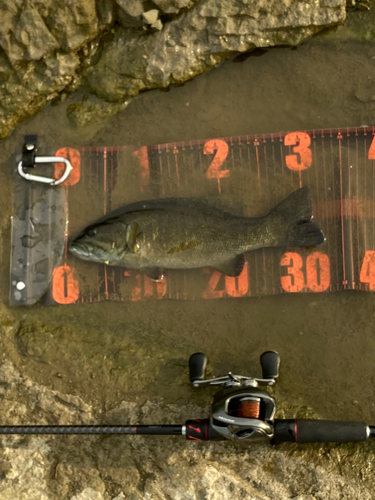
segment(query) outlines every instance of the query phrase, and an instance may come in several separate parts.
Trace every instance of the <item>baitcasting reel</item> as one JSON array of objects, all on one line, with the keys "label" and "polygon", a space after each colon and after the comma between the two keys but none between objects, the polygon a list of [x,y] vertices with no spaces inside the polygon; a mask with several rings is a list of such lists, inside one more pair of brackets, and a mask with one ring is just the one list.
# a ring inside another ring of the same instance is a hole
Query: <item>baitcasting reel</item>
[{"label": "baitcasting reel", "polygon": [[364,441],[375,436],[375,426],[369,426],[363,422],[336,421],[309,419],[274,419],[276,408],[275,399],[266,391],[260,389],[259,386],[272,386],[278,377],[280,358],[276,351],[266,351],[260,357],[263,379],[235,375],[229,372],[226,376],[205,380],[206,355],[199,353],[194,353],[189,360],[190,380],[195,387],[211,385],[220,385],[224,387],[215,396],[211,407],[210,418],[185,420],[185,424],[151,425],[44,425],[0,425],[0,435],[16,434],[21,435],[60,435],[64,434],[95,435],[124,435],[128,434],[159,435],[181,435],[187,439],[196,441],[233,439],[253,442],[260,439],[276,444],[283,442],[305,443],[350,442]]},{"label": "baitcasting reel", "polygon": [[194,353],[189,360],[189,366],[190,380],[194,387],[213,385],[220,385],[224,388],[214,396],[210,414],[210,425],[212,429],[225,438],[236,439],[257,440],[272,439],[274,432],[273,422],[276,410],[276,401],[267,391],[259,389],[259,386],[270,386],[274,385],[279,375],[280,355],[274,351],[266,351],[260,357],[263,379],[255,378],[239,375],[235,375],[230,372],[225,376],[211,379],[205,379],[205,370],[208,358],[202,353]]}]

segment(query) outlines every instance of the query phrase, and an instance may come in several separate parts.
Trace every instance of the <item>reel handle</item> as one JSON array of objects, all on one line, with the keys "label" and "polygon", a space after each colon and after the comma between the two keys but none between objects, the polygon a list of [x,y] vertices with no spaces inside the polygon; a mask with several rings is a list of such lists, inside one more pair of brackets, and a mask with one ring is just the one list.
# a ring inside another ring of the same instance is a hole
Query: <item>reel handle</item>
[{"label": "reel handle", "polygon": [[265,351],[260,357],[260,362],[262,370],[263,378],[266,379],[274,379],[278,378],[279,374],[280,358],[279,354],[275,351]]},{"label": "reel handle", "polygon": [[207,363],[207,356],[203,353],[198,352],[191,355],[189,359],[189,376],[190,382],[195,386],[194,382],[201,381],[205,379],[205,371]]}]

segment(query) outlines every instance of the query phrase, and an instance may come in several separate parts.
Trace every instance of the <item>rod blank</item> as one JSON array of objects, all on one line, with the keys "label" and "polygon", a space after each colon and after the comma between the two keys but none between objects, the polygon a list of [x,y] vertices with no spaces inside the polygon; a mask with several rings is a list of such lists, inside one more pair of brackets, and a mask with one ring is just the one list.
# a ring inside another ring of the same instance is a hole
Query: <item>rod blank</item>
[{"label": "rod blank", "polygon": [[150,425],[128,426],[123,426],[119,425],[115,426],[98,425],[94,426],[83,425],[75,426],[71,425],[63,426],[40,426],[20,425],[18,426],[0,426],[0,435],[44,435],[64,435],[68,434],[73,435],[81,435],[85,434],[98,435],[144,434],[153,435],[181,435],[183,427],[182,425]]}]

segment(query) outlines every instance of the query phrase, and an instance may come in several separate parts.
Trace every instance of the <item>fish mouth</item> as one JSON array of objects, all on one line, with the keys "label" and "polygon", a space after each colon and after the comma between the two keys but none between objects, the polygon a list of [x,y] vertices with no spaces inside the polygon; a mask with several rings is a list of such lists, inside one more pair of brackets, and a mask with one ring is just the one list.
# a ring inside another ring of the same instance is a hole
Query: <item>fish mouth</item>
[{"label": "fish mouth", "polygon": [[72,241],[68,246],[68,248],[69,252],[78,257],[85,260],[91,259],[94,257],[93,250],[94,249],[89,246],[82,243],[83,242]]},{"label": "fish mouth", "polygon": [[103,249],[95,245],[93,245],[89,242],[77,241],[72,241],[68,246],[68,251],[75,256],[82,260],[99,263],[108,263],[111,256]]}]

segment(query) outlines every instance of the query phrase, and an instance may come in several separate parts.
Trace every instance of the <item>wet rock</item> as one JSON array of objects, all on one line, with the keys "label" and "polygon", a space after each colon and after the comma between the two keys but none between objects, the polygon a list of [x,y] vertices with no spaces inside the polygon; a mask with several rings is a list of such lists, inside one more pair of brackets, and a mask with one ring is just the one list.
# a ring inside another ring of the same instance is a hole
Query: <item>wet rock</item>
[{"label": "wet rock", "polygon": [[159,31],[163,29],[163,25],[160,19],[157,20],[153,23],[151,25],[152,28],[159,30]]},{"label": "wet rock", "polygon": [[49,31],[42,18],[37,10],[28,9],[21,12],[20,15],[19,20],[14,30],[9,33],[3,34],[3,41],[2,45],[5,50],[9,49],[9,54],[12,54],[12,41],[16,40],[25,50],[21,57],[13,58],[12,62],[21,59],[26,59],[36,60],[40,59],[50,52],[59,47],[57,41]]},{"label": "wet rock", "polygon": [[0,7],[0,11],[2,22],[0,26],[0,45],[13,66],[24,60],[38,60],[55,50],[69,51],[78,49],[89,40],[93,38],[113,20],[113,16],[110,2],[104,7],[96,4],[94,0],[79,0],[71,4],[62,2],[56,4],[50,0],[42,3],[21,1],[17,2],[5,0]]},{"label": "wet rock", "polygon": [[114,38],[103,50],[97,64],[86,71],[85,79],[91,91],[100,97],[109,101],[123,100],[136,95],[142,90],[161,87],[183,82],[212,67],[235,52],[244,52],[253,48],[288,44],[295,45],[305,38],[325,27],[345,21],[345,2],[341,0],[333,0],[321,6],[313,2],[304,3],[286,0],[285,2],[273,1],[266,5],[242,1],[221,3],[214,0],[206,0],[187,12],[166,24],[161,32],[148,34],[120,29]]},{"label": "wet rock", "polygon": [[[207,443],[188,442],[182,438],[141,436],[91,436],[31,436],[27,437],[5,436],[0,440],[0,461],[2,498],[57,500],[63,498],[71,500],[111,500],[155,498],[166,500],[173,498],[237,500],[244,498],[259,500],[289,500],[293,498],[316,500],[334,499],[349,500],[356,498],[371,500],[374,486],[373,472],[374,458],[372,443],[325,446],[298,446],[287,444],[277,447],[244,443],[219,442]],[[13,364],[6,360],[0,366],[0,381],[3,424],[95,424],[100,420],[94,417],[90,405],[77,396],[51,390],[22,375]],[[125,400],[100,418],[101,423],[119,424],[183,422],[188,417],[204,417],[208,411],[191,403],[167,404],[162,400],[141,402]],[[309,411],[301,410],[303,416],[309,415]]]},{"label": "wet rock", "polygon": [[142,14],[144,21],[148,24],[152,24],[156,22],[158,18],[159,13],[157,9],[152,9]]},{"label": "wet rock", "polygon": [[[325,27],[344,22],[346,0],[328,0],[324,2],[291,0],[250,3],[246,0],[219,2],[215,0],[156,0],[152,2],[137,0],[120,0],[105,2],[94,0],[61,1],[57,4],[51,0],[41,3],[36,0],[4,0],[0,7],[0,138],[5,136],[12,127],[22,119],[36,112],[63,91],[73,92],[83,82],[83,91],[89,90],[104,101],[99,113],[96,106],[86,106],[70,110],[70,118],[78,125],[84,125],[115,113],[141,91],[181,83],[214,66],[235,52],[244,52],[255,48],[289,44],[295,45]],[[155,5],[166,18],[157,19]],[[143,26],[142,13],[149,27]],[[112,27],[117,20],[121,27]],[[117,107],[112,102],[121,102]]]},{"label": "wet rock", "polygon": [[[7,422],[10,424],[23,424],[27,423],[41,425],[49,423],[52,425],[58,422],[62,424],[67,425],[77,422],[78,424],[89,423],[92,418],[91,410],[89,406],[82,401],[78,396],[61,394],[59,392],[50,390],[43,386],[37,384],[28,378],[21,375],[11,362],[5,360],[0,367],[0,394],[4,400],[2,406],[2,423]],[[26,416],[28,421],[24,421]]]},{"label": "wet rock", "polygon": [[129,15],[133,17],[136,17],[141,16],[144,10],[143,7],[141,0],[116,0],[116,3]]},{"label": "wet rock", "polygon": [[[305,401],[314,396],[317,407],[341,401],[329,417],[363,419],[372,424],[374,406],[366,400],[373,387],[371,369],[355,369],[357,365],[370,366],[374,348],[371,298],[354,293],[345,299],[346,307],[340,308],[340,297],[334,294],[313,294],[322,307],[318,314],[306,316],[306,308],[312,297],[280,297],[281,301],[247,301],[242,306],[237,302],[211,308],[206,302],[197,304],[195,309],[175,303],[168,308],[163,302],[146,306],[97,304],[97,308],[81,306],[8,310],[0,304],[2,329],[0,337],[1,352],[9,354],[15,365],[6,369],[0,379],[2,412],[2,423],[92,422],[119,423],[183,423],[187,417],[207,416],[210,391],[189,391],[186,367],[187,356],[195,349],[207,349],[214,363],[218,353],[219,365],[213,365],[211,374],[220,375],[235,362],[247,369],[259,368],[258,359],[251,354],[261,348],[280,347],[287,354],[280,385],[278,417],[289,417],[299,414],[298,408],[283,407],[281,395],[288,401],[294,400],[299,389]],[[236,443],[190,443],[179,437],[61,437],[1,438],[0,443],[0,497],[13,499],[69,499],[89,495],[93,498],[143,500],[148,498],[229,499],[246,498],[311,500],[373,498],[374,444],[370,442],[357,445],[323,446],[303,446],[285,445],[275,448]],[[161,115],[168,127],[175,127],[181,110],[154,111],[148,107],[142,117],[145,136],[150,137],[146,121],[156,122]],[[347,73],[340,71],[350,58],[339,59],[340,45],[324,68],[337,67],[336,80],[344,80]],[[184,94],[191,106],[200,105],[203,117],[210,105],[203,100],[213,88],[208,85],[204,94]],[[39,117],[33,123],[51,137],[59,137],[58,123]],[[351,93],[346,87],[328,108],[331,114],[353,91],[358,82],[349,79]],[[112,143],[126,140],[127,125],[118,120],[114,126],[118,131]],[[10,202],[3,191],[3,228],[9,226]],[[295,337],[301,329],[305,332],[306,351],[296,349]],[[93,144],[109,144],[110,130],[97,136]],[[217,135],[228,118],[219,105],[215,111],[224,115],[217,125]],[[343,112],[326,123],[333,127],[345,118]],[[228,107],[243,96],[228,93]],[[358,395],[361,408],[354,413],[352,402]],[[335,93],[331,90],[319,95],[323,102]],[[8,186],[10,177],[3,168],[3,186]],[[209,136],[204,128],[193,132],[199,137]],[[3,230],[4,249],[9,246],[8,233]],[[10,138],[6,152],[9,156],[15,148]],[[90,374],[95,375],[95,384],[88,390]],[[366,82],[366,66],[357,79]],[[308,378],[301,374],[301,365],[307,366]],[[286,84],[296,66],[287,69]],[[102,415],[100,407],[115,407]],[[308,75],[314,75],[317,66],[313,63]],[[324,58],[318,51],[314,56],[321,63]],[[277,70],[270,73],[270,80],[275,81]],[[193,123],[187,120],[182,135]],[[287,51],[290,64],[295,52]],[[337,358],[329,358],[332,351],[338,352]],[[321,358],[330,366],[325,371]],[[53,373],[65,375],[55,380]],[[14,336],[20,336],[17,348]],[[351,335],[354,343],[345,343]],[[354,345],[360,346],[349,355]],[[300,416],[308,416],[304,408]],[[79,393],[81,404],[75,401]]]},{"label": "wet rock", "polygon": [[71,3],[61,2],[57,4],[51,0],[41,3],[33,2],[5,0],[0,5],[0,138],[5,136],[12,127],[22,119],[35,113],[70,84],[72,90],[78,79],[76,73],[80,65],[80,59],[78,51],[82,49],[109,26],[113,21],[113,9],[112,2],[103,2],[92,0],[81,0]]},{"label": "wet rock", "polygon": [[[88,40],[96,36],[100,28],[100,20],[96,10],[95,0],[76,2],[69,4],[62,3],[57,5],[51,17],[46,20],[49,29],[58,42],[59,48],[65,51],[71,51],[79,49],[82,45],[86,44]],[[107,12],[107,18],[106,22],[112,21]]]},{"label": "wet rock", "polygon": [[104,499],[101,493],[97,491],[92,488],[85,488],[82,492],[77,495],[75,495],[70,499],[73,500],[104,500]]},{"label": "wet rock", "polygon": [[364,103],[372,102],[375,101],[375,85],[373,85],[369,87],[362,87],[356,90],[355,93],[355,97],[360,101]]},{"label": "wet rock", "polygon": [[348,18],[346,23],[326,31],[323,35],[325,39],[338,40],[345,40],[370,41],[368,42],[374,41],[374,33],[375,11],[374,4],[366,1],[361,2],[353,0],[348,0],[349,13]]},{"label": "wet rock", "polygon": [[102,123],[107,119],[125,108],[129,104],[130,100],[115,102],[109,102],[98,98],[94,95],[91,95],[77,103],[73,103],[68,106],[67,113],[70,123],[74,127],[82,127],[100,122]]},{"label": "wet rock", "polygon": [[157,5],[164,13],[169,14],[176,14],[182,9],[188,9],[192,8],[196,3],[197,5],[198,0],[153,0],[153,3]]}]

